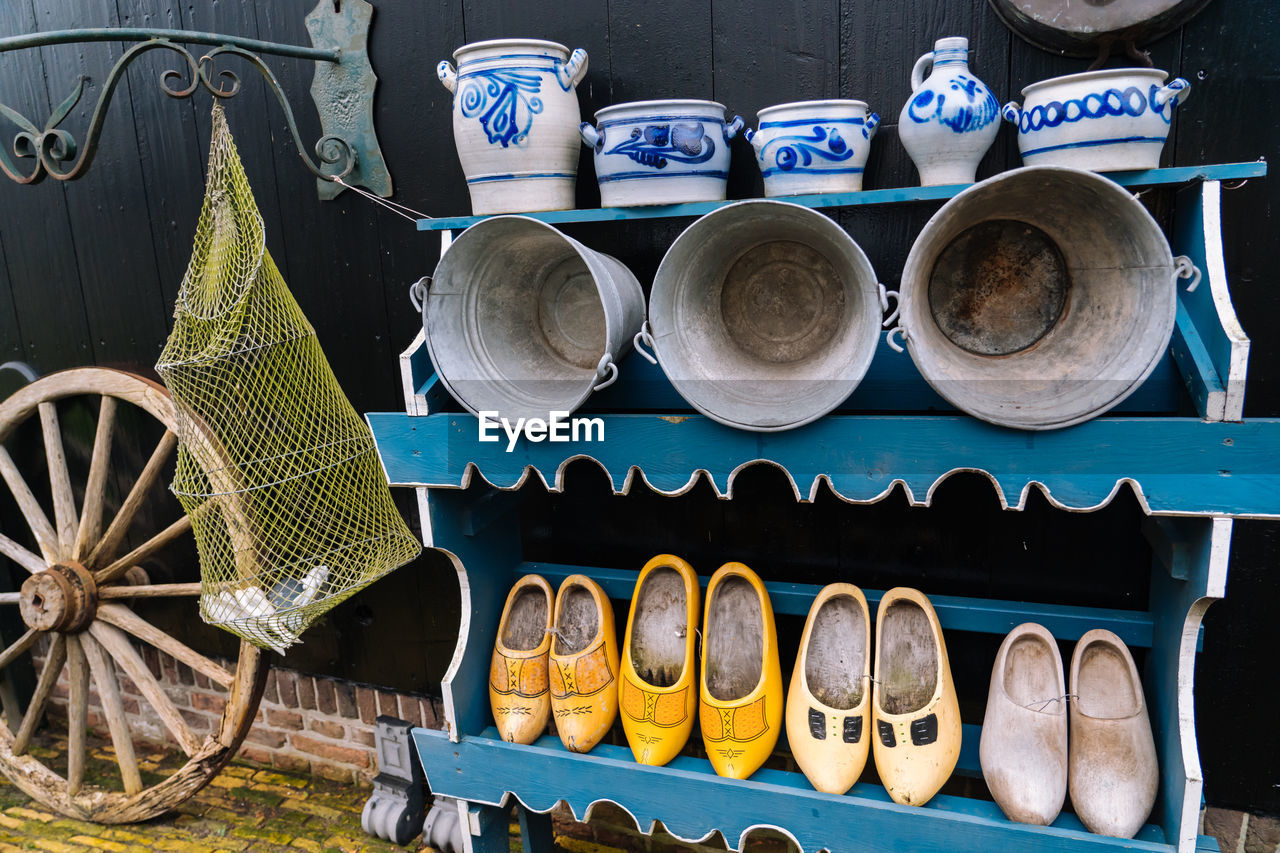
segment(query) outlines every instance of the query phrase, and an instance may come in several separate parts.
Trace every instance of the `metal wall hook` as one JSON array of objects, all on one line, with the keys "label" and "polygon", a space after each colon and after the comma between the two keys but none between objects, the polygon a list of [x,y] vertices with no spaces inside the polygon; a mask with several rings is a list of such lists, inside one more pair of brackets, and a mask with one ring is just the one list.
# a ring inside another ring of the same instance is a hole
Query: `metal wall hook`
[{"label": "metal wall hook", "polygon": [[[50,31],[0,39],[0,52],[63,44],[95,42],[141,42],[125,51],[105,77],[82,143],[58,126],[84,96],[89,79],[81,75],[70,94],[40,128],[12,108],[0,103],[0,114],[20,128],[12,143],[13,156],[0,144],[0,171],[19,184],[35,184],[47,177],[66,182],[83,176],[95,158],[107,111],[116,88],[129,65],[141,55],[157,49],[175,52],[186,65],[186,73],[171,69],[160,73],[160,87],[167,96],[186,99],[202,87],[217,99],[233,98],[241,89],[240,77],[228,69],[213,73],[212,63],[218,56],[229,54],[248,61],[262,76],[279,103],[303,163],[317,178],[320,199],[332,199],[350,185],[361,185],[384,198],[392,194],[391,179],[378,143],[373,121],[372,102],[377,80],[368,59],[367,38],[373,10],[366,0],[343,0],[321,0],[305,19],[313,47],[272,42],[208,32],[144,28],[100,28]],[[287,96],[260,54],[312,60],[317,64],[311,94],[320,118],[322,134],[314,149],[317,160],[307,155]],[[198,59],[183,44],[210,45],[214,47]],[[29,169],[20,167],[13,158],[34,161]]]}]

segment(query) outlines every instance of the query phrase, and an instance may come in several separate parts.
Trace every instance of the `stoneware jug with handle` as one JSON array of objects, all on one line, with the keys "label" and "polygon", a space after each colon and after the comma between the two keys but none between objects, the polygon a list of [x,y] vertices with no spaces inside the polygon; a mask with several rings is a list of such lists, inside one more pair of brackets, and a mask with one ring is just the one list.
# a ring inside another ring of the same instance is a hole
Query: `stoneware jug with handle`
[{"label": "stoneware jug with handle", "polygon": [[[977,165],[998,134],[1000,106],[994,95],[971,71],[968,64],[968,38],[948,37],[936,41],[934,50],[921,56],[912,70],[912,95],[901,111],[898,128],[901,141],[917,168],[922,186],[968,183],[975,181]],[[926,79],[924,72],[932,67]]]}]

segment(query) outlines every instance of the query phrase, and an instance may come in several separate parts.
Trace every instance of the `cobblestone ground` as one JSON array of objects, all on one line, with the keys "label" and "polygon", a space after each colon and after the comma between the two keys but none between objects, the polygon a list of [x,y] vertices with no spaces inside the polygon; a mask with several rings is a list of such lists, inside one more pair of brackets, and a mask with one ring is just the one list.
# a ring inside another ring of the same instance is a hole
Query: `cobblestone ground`
[{"label": "cobblestone ground", "polygon": [[[359,816],[370,791],[366,788],[234,763],[225,768],[207,787],[169,814],[143,824],[109,827],[68,819],[32,802],[26,795],[0,778],[0,851],[42,850],[51,852],[161,850],[204,851],[374,851],[403,851],[407,849],[374,839],[361,831]],[[103,787],[119,789],[119,777],[109,744],[92,740],[85,776],[90,784],[99,780]],[[139,765],[145,784],[153,784],[162,777],[155,772],[158,767],[172,764],[172,755],[139,749]],[[65,741],[47,740],[31,749],[31,754],[61,771],[57,757],[65,746]]]},{"label": "cobblestone ground", "polygon": [[[233,762],[192,798],[164,816],[142,824],[107,827],[65,818],[32,801],[0,776],[0,853],[22,850],[39,850],[61,853],[80,851],[277,851],[323,853],[432,851],[424,846],[399,847],[365,835],[360,826],[360,814],[370,792],[367,788]],[[628,816],[618,808],[605,805],[596,808],[602,819],[588,825],[575,823],[562,805],[555,814],[555,853],[723,853],[725,845],[687,844],[660,831],[651,837],[639,833]],[[90,736],[85,782],[113,790],[120,790],[118,770],[110,743]],[[138,762],[144,784],[151,785],[166,777],[181,761],[181,753],[151,750],[138,744]],[[65,739],[45,736],[32,745],[29,753],[61,774],[65,768]],[[744,853],[795,853],[795,847],[765,831],[749,841]],[[511,824],[511,853],[522,853],[517,824]]]}]

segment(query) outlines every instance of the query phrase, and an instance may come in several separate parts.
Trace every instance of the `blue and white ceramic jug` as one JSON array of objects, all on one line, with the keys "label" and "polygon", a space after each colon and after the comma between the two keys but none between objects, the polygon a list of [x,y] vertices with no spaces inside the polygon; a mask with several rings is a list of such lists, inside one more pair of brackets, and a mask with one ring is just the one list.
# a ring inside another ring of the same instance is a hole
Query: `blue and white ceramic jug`
[{"label": "blue and white ceramic jug", "polygon": [[[919,171],[921,186],[970,183],[975,180],[978,163],[994,141],[999,129],[1000,104],[988,88],[971,73],[968,64],[968,38],[950,37],[937,40],[934,51],[921,56],[912,70],[912,95],[900,113],[898,129],[902,143]],[[932,64],[932,72],[924,78],[924,70]]]},{"label": "blue and white ceramic jug", "polygon": [[555,42],[524,39],[503,39],[468,44],[454,52],[457,68],[447,61],[440,62],[436,71],[443,85],[453,94],[453,130],[458,154],[468,185],[474,215],[564,209],[574,208],[576,171],[579,157],[578,126],[581,117],[575,88],[587,71],[587,53],[580,48],[572,52]]}]

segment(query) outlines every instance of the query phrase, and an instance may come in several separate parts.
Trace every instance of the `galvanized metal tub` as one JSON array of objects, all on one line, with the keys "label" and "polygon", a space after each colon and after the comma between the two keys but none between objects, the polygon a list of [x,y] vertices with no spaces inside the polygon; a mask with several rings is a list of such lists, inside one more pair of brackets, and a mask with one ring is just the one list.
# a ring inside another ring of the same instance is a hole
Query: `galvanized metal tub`
[{"label": "galvanized metal tub", "polygon": [[901,320],[898,328],[920,373],[941,395],[962,410],[991,423],[1028,430],[1055,429],[1089,420],[1123,401],[1151,373],[1168,346],[1175,319],[1177,270],[1167,240],[1150,214],[1128,191],[1094,173],[1063,167],[1028,167],[1007,172],[972,186],[949,201],[928,221],[912,248],[903,271],[900,294]]},{"label": "galvanized metal tub", "polygon": [[596,388],[612,382],[617,374],[616,362],[627,352],[644,319],[644,296],[636,277],[615,258],[591,250],[547,224],[526,216],[497,216],[473,225],[455,239],[437,266],[423,308],[425,338],[436,372],[455,399],[471,413],[493,412],[514,422],[518,417],[547,419],[551,412],[574,412]]},{"label": "galvanized metal tub", "polygon": [[836,408],[856,387],[869,366],[878,342],[882,305],[874,269],[856,242],[832,220],[808,208],[784,202],[753,200],[730,204],[697,220],[677,238],[659,266],[651,293],[648,329],[657,358],[674,387],[695,409],[723,424],[753,431],[779,431],[807,424]]}]

